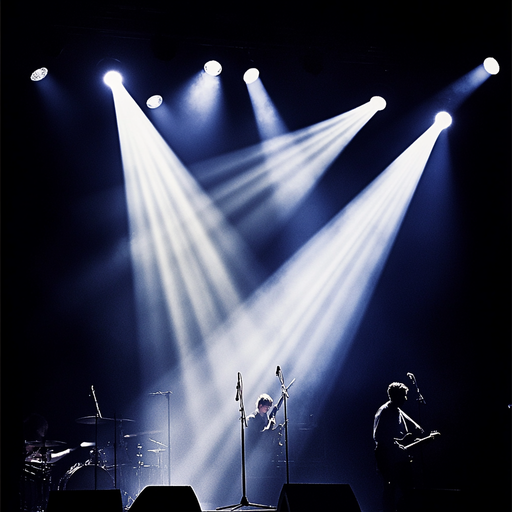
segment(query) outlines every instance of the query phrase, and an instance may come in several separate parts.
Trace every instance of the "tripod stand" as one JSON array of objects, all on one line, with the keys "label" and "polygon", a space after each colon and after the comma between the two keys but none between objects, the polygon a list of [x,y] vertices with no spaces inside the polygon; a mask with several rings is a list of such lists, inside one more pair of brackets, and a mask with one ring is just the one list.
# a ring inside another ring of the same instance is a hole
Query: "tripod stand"
[{"label": "tripod stand", "polygon": [[246,493],[246,476],[245,453],[245,427],[247,427],[247,423],[243,401],[243,383],[241,373],[238,371],[238,376],[236,389],[237,391],[235,400],[240,402],[240,408],[239,410],[241,414],[240,418],[241,424],[241,440],[242,462],[242,492],[243,494],[240,503],[217,508],[216,510],[236,510],[246,506],[271,510],[275,510],[275,507],[268,506],[249,502]]}]

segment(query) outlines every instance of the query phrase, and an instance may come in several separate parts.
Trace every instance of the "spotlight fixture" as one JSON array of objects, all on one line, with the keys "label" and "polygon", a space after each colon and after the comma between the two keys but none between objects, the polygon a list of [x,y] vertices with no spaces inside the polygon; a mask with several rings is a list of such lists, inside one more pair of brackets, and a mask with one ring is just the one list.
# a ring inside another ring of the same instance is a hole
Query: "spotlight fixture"
[{"label": "spotlight fixture", "polygon": [[158,95],[153,95],[147,100],[146,104],[149,108],[154,109],[158,108],[161,104],[162,104],[163,100],[162,96]]},{"label": "spotlight fixture", "polygon": [[33,81],[39,81],[43,79],[47,76],[48,72],[48,69],[44,67],[40,67],[42,68],[37,69],[31,74],[30,79]]},{"label": "spotlight fixture", "polygon": [[213,76],[217,76],[221,73],[222,69],[222,67],[220,63],[214,60],[212,60],[205,63],[204,67],[204,71],[209,75]]},{"label": "spotlight fixture", "polygon": [[383,98],[379,96],[375,96],[371,98],[370,103],[373,104],[377,111],[380,111],[385,109],[387,104],[384,98]]},{"label": "spotlight fixture", "polygon": [[483,65],[485,70],[491,75],[495,75],[499,72],[500,68],[499,64],[498,64],[497,60],[491,57],[489,57],[484,60]]},{"label": "spotlight fixture", "polygon": [[243,78],[243,80],[247,83],[245,84],[250,84],[256,81],[259,77],[259,70],[256,68],[250,68],[244,73]]},{"label": "spotlight fixture", "polygon": [[108,71],[104,76],[104,82],[111,88],[118,85],[122,83],[122,77],[120,73],[116,71]]},{"label": "spotlight fixture", "polygon": [[438,113],[435,117],[435,124],[439,124],[437,125],[442,129],[444,129],[448,127],[452,124],[452,118],[450,114],[444,111]]}]

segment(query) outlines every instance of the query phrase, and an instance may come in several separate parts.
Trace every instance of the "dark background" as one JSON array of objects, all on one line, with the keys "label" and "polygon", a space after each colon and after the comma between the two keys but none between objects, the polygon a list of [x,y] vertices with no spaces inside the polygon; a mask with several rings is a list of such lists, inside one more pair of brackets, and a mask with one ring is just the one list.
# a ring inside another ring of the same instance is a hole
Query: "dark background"
[{"label": "dark background", "polygon": [[[436,107],[450,111],[451,97],[431,98],[492,55],[501,63],[501,73],[490,78],[453,113],[454,123],[439,139],[341,373],[325,377],[336,380],[324,411],[315,411],[315,434],[295,469],[297,481],[351,482],[363,510],[378,510],[378,483],[372,463],[371,426],[375,410],[384,402],[387,384],[414,372],[427,403],[420,414],[412,400],[406,411],[443,435],[426,456],[426,483],[431,487],[463,489],[484,500],[510,501],[510,14],[503,2],[467,3],[416,2],[408,6],[315,2],[313,6],[188,4],[185,8],[158,2],[81,2],[67,7],[26,3],[4,9],[2,61],[2,497],[7,507],[14,508],[22,418],[36,411],[50,422],[49,438],[78,443],[88,434],[73,420],[95,412],[89,389],[92,382],[103,391],[101,412],[127,414],[132,396],[140,391],[132,276],[128,252],[121,249],[129,234],[121,161],[111,92],[101,82],[103,59],[119,59],[125,70],[125,86],[140,106],[156,90],[179,111],[178,90],[210,57],[222,61],[225,111],[215,132],[200,131],[183,113],[167,125],[154,123],[185,165],[258,142],[258,133],[245,86],[240,78],[251,58],[260,69],[263,83],[290,131],[313,124],[358,106],[379,93],[389,105],[372,120],[337,159],[300,210],[272,239],[251,247],[269,276],[429,126]],[[42,65],[49,67],[50,76],[38,84],[29,81],[30,72]],[[72,464],[61,462],[61,473]]]}]

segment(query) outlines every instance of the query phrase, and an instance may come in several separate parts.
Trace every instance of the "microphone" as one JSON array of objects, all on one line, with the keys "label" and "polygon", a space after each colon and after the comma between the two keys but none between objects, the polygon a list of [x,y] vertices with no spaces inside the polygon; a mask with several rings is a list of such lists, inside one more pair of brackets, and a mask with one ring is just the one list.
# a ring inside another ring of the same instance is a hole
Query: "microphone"
[{"label": "microphone", "polygon": [[412,380],[413,384],[416,384],[416,380],[414,375],[411,373],[407,373],[407,376]]},{"label": "microphone", "polygon": [[279,365],[278,364],[276,371],[276,376],[279,376],[281,372],[281,369]]},{"label": "microphone", "polygon": [[241,388],[241,376],[240,372],[238,372],[236,390],[236,394],[235,401],[239,401],[240,400]]}]

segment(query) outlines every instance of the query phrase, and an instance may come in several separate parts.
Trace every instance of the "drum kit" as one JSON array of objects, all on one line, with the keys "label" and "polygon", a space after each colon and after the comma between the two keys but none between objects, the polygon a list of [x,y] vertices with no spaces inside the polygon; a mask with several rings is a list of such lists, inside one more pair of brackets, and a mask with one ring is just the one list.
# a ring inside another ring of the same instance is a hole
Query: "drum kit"
[{"label": "drum kit", "polygon": [[[25,441],[25,461],[23,469],[21,486],[22,510],[29,512],[43,512],[46,508],[50,489],[63,490],[94,490],[121,489],[124,507],[128,508],[145,486],[163,484],[164,480],[165,466],[163,455],[167,450],[168,446],[151,437],[161,433],[161,430],[142,431],[129,434],[124,433],[125,426],[133,424],[134,420],[123,418],[108,418],[97,416],[85,416],[75,419],[76,423],[93,426],[96,442],[82,442],[79,447],[90,447],[89,458],[70,467],[59,480],[57,486],[52,486],[51,475],[56,462],[78,448],[64,449],[67,443],[55,440]],[[101,448],[98,443],[98,432],[103,424],[114,428],[114,443],[107,443]]]}]

